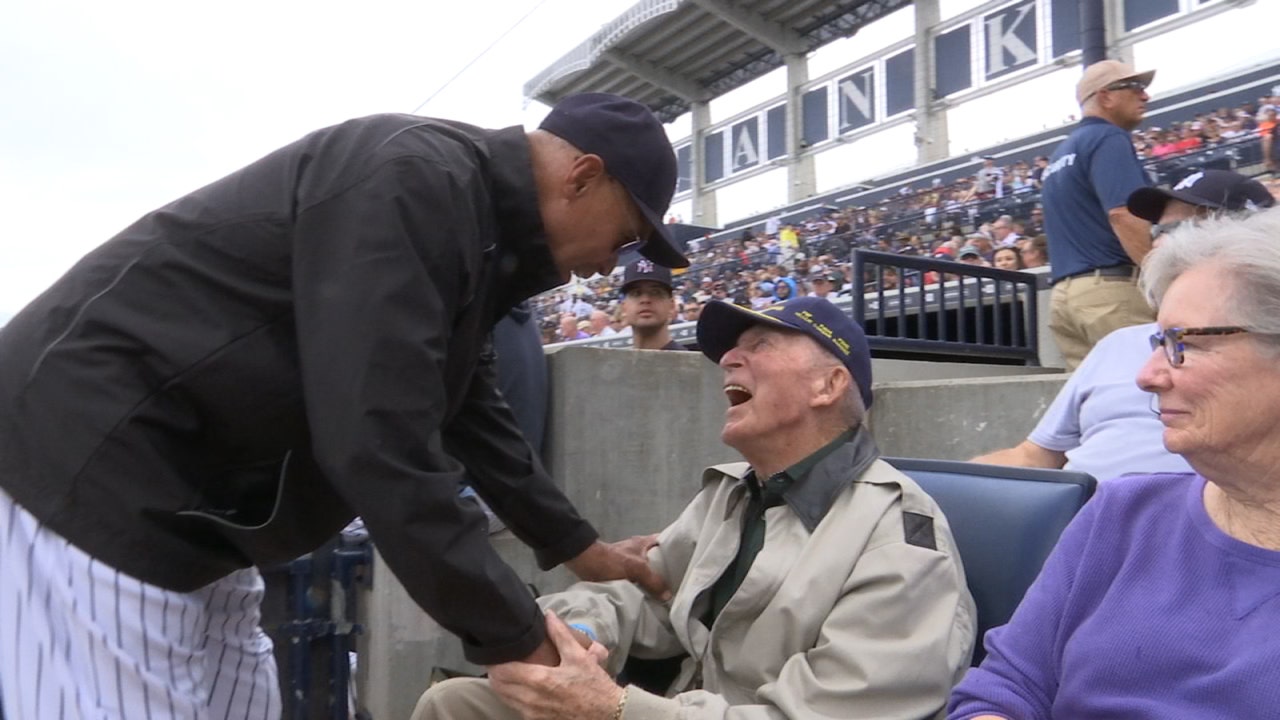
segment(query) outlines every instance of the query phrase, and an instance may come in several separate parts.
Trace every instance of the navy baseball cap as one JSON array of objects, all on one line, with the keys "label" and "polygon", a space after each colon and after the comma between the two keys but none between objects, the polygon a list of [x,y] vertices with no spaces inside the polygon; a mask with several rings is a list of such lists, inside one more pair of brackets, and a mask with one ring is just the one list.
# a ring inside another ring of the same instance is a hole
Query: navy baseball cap
[{"label": "navy baseball cap", "polygon": [[621,292],[625,294],[629,286],[636,282],[643,281],[651,281],[664,286],[670,291],[673,287],[671,270],[662,266],[647,258],[639,258],[625,266],[623,282],[620,288]]},{"label": "navy baseball cap", "polygon": [[799,331],[813,338],[849,370],[858,388],[865,407],[869,409],[872,403],[872,376],[870,351],[863,329],[836,306],[823,298],[808,296],[792,299],[757,311],[722,301],[713,301],[705,303],[696,328],[698,346],[705,356],[718,363],[723,355],[735,346],[740,335],[752,326],[762,324]]},{"label": "navy baseball cap", "polygon": [[539,127],[563,139],[585,153],[597,155],[604,161],[606,171],[626,189],[652,229],[650,235],[642,240],[638,250],[644,256],[665,267],[682,268],[690,265],[662,220],[674,194],[677,180],[677,166],[674,151],[661,123],[646,105],[621,96],[605,93],[584,93],[569,96],[557,103]]},{"label": "navy baseball cap", "polygon": [[1169,201],[1175,199],[1197,206],[1214,210],[1249,211],[1270,207],[1275,204],[1274,198],[1264,185],[1249,177],[1229,170],[1205,169],[1188,175],[1168,190],[1152,187],[1138,188],[1127,199],[1127,207],[1132,214],[1153,223],[1158,223]]}]

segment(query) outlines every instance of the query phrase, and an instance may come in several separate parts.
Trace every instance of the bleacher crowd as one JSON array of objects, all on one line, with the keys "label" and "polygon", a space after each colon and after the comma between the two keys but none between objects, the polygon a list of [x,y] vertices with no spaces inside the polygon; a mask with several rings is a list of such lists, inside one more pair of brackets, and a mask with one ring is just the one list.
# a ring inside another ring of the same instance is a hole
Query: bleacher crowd
[{"label": "bleacher crowd", "polygon": [[[854,280],[851,252],[859,248],[1016,270],[1047,266],[1050,260],[1039,199],[1040,181],[1049,159],[1044,155],[1000,165],[987,155],[973,174],[946,185],[938,178],[924,188],[901,187],[895,195],[868,206],[822,207],[806,218],[785,223],[774,217],[763,228],[724,233],[691,241],[687,250],[692,265],[675,278],[674,293],[678,309],[671,323],[696,320],[702,304],[714,298],[757,309],[794,295],[846,295],[854,291],[889,290],[931,279],[913,275],[902,277],[892,268]],[[1200,167],[1260,165],[1274,172],[1273,150],[1280,96],[1262,96],[1257,102],[1196,115],[1161,126],[1132,130],[1133,145],[1153,182],[1171,184]],[[609,275],[578,280],[532,299],[545,344],[626,332],[618,291],[621,269]]]}]

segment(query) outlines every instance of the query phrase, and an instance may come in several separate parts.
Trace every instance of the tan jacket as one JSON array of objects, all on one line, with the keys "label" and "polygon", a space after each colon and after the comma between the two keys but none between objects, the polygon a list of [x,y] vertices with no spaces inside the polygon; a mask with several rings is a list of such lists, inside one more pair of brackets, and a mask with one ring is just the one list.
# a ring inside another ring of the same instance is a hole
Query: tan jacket
[{"label": "tan jacket", "polygon": [[711,588],[736,555],[748,493],[743,478],[749,468],[742,463],[711,467],[703,473],[703,488],[677,520],[664,531],[649,560],[675,590],[670,604],[658,603],[628,582],[580,583],[539,601],[569,621],[587,624],[611,651],[610,670],[617,672],[628,654],[649,658],[691,655],[666,699],[629,687],[626,720],[673,719],[921,719],[936,715],[968,665],[974,643],[975,611],[949,527],[935,503],[913,481],[880,460],[870,434],[861,429],[852,440],[834,451],[783,496],[787,503],[767,510],[765,543],[744,580],[708,632],[702,621]]}]

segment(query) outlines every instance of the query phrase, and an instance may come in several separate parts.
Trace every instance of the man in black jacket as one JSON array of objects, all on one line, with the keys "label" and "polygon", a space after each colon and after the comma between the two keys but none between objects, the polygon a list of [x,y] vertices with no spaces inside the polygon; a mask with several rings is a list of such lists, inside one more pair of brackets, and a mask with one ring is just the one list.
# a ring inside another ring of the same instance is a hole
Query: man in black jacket
[{"label": "man in black jacket", "polygon": [[259,717],[279,708],[269,644],[256,627],[263,585],[254,567],[279,563],[315,548],[359,514],[395,574],[422,608],[462,639],[468,659],[486,665],[523,658],[552,665],[558,659],[532,596],[488,544],[484,514],[458,494],[464,476],[547,568],[563,562],[584,579],[630,578],[659,594],[663,583],[644,563],[645,538],[605,545],[548,478],[498,393],[483,349],[492,325],[520,300],[579,275],[611,270],[625,244],[666,266],[687,265],[661,222],[675,188],[676,162],[661,125],[645,107],[615,95],[590,94],[567,98],[531,133],[517,127],[492,132],[450,121],[400,115],[372,116],[323,129],[140,219],[84,259],[0,330],[0,638],[0,685],[8,717],[121,716],[126,708],[148,717]]}]

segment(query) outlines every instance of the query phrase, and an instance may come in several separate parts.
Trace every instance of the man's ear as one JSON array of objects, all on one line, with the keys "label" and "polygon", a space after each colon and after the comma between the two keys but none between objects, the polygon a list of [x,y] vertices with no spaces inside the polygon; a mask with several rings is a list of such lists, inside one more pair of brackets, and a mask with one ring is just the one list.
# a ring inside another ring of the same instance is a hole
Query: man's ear
[{"label": "man's ear", "polygon": [[606,174],[603,160],[596,154],[584,154],[577,157],[570,166],[565,185],[567,191],[574,197],[582,195],[593,185],[598,183],[605,178]]},{"label": "man's ear", "polygon": [[852,384],[851,376],[848,370],[842,366],[830,366],[822,371],[815,381],[818,388],[811,401],[811,407],[822,407],[836,404],[845,392],[849,391]]}]

